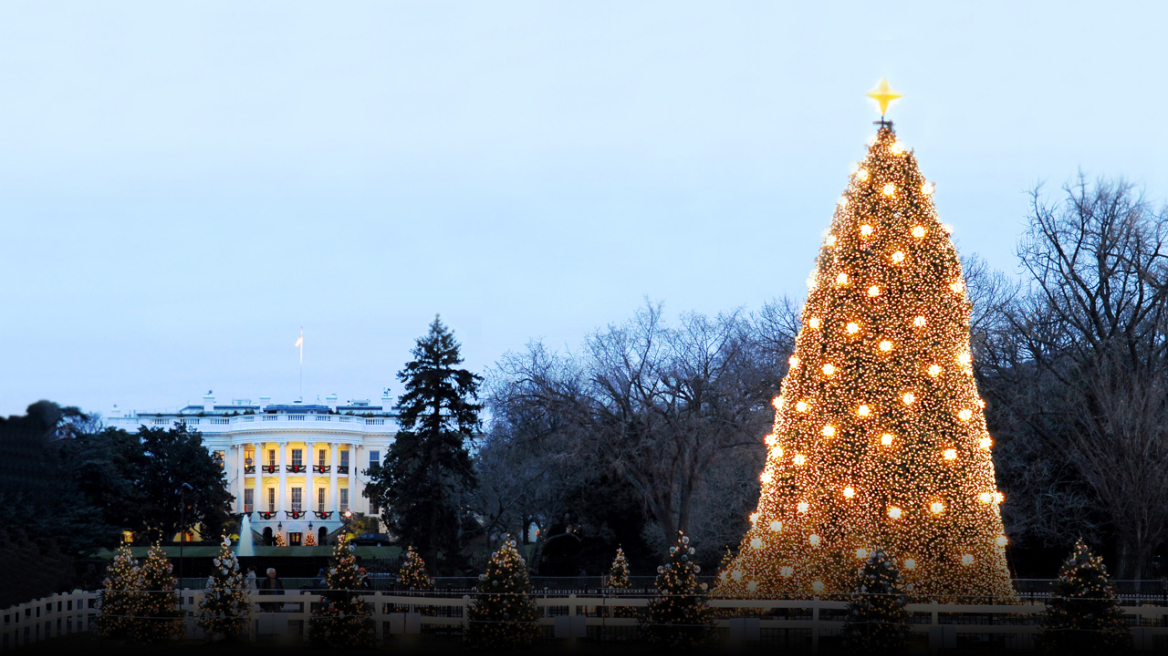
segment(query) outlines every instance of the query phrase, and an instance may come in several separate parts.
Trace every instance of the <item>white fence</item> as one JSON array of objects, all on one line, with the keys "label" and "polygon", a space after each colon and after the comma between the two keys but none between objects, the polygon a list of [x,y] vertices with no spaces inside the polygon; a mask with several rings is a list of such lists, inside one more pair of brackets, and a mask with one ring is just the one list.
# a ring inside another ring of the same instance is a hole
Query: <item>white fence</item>
[{"label": "white fence", "polygon": [[[721,639],[744,646],[753,644],[816,652],[840,634],[847,602],[820,600],[767,600],[711,599],[709,605],[716,609],[745,609],[747,617],[722,617],[715,620]],[[1035,602],[1018,605],[967,605],[925,603],[907,605],[912,618],[912,632],[926,638],[930,653],[972,642],[1019,650],[1032,649],[1039,629],[1037,619],[1046,606]],[[556,640],[591,638],[602,640],[631,639],[639,622],[632,614],[649,603],[650,598],[571,595],[537,596],[545,638]],[[445,633],[452,638],[462,634],[469,623],[467,611],[473,596],[449,597],[414,596],[372,591],[364,597],[374,606],[374,619],[379,643],[395,635]],[[6,650],[66,634],[95,628],[97,593],[76,591],[48,597],[4,610],[0,649]],[[313,604],[322,599],[316,591],[288,591],[282,594],[254,598],[258,602],[282,605],[279,612],[255,612],[248,636],[251,640],[305,641]],[[1123,606],[1136,650],[1168,651],[1168,606]],[[205,637],[197,626],[198,605],[204,591],[187,589],[180,592],[189,640]]]}]

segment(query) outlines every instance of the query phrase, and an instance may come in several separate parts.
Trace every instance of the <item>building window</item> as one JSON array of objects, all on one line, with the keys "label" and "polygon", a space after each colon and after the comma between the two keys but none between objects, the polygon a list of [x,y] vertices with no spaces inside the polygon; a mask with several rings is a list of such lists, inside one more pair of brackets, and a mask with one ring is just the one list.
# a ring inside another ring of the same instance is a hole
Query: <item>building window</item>
[{"label": "building window", "polygon": [[303,449],[292,449],[292,462],[291,464],[295,467],[300,467],[303,463]]},{"label": "building window", "polygon": [[302,488],[298,487],[293,487],[291,490],[291,503],[293,512],[300,512],[302,508]]},{"label": "building window", "polygon": [[302,533],[296,532],[291,532],[288,534],[289,540],[289,546],[302,546]]},{"label": "building window", "polygon": [[369,515],[379,515],[379,508],[376,500],[370,498],[369,505]]},{"label": "building window", "polygon": [[254,488],[244,488],[244,513],[250,513],[254,511]]},{"label": "building window", "polygon": [[318,495],[318,510],[323,511],[325,510],[327,497],[327,488],[321,487],[317,489]]},{"label": "building window", "polygon": [[327,449],[320,449],[318,452],[318,466],[322,468],[326,466],[327,456]]},{"label": "building window", "polygon": [[221,450],[217,450],[212,452],[212,458],[215,463],[221,468],[225,468],[225,452]]},{"label": "building window", "polygon": [[276,512],[276,488],[267,487],[268,495],[268,512]]},{"label": "building window", "polygon": [[371,469],[380,466],[380,450],[370,450],[369,453],[369,466]]},{"label": "building window", "polygon": [[270,449],[268,452],[269,467],[276,467],[276,452],[274,449]]},{"label": "building window", "polygon": [[345,468],[349,467],[349,459],[350,453],[348,450],[340,451],[340,467]]},{"label": "building window", "polygon": [[343,513],[349,509],[349,491],[346,487],[339,490],[339,510]]}]

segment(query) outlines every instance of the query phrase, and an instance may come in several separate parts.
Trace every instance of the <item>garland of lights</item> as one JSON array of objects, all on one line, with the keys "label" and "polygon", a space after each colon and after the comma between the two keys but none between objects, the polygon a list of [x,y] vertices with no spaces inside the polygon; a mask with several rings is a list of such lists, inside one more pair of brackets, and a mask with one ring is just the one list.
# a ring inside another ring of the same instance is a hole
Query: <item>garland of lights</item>
[{"label": "garland of lights", "polygon": [[213,568],[204,591],[204,595],[199,605],[199,617],[198,624],[204,631],[209,639],[220,637],[230,640],[245,631],[251,616],[252,604],[251,596],[235,554],[230,550],[231,543],[229,538],[224,538],[219,553],[212,561]]},{"label": "garland of lights", "polygon": [[896,137],[889,122],[882,121],[865,159],[854,168],[808,282],[809,291],[790,369],[775,400],[775,430],[764,438],[768,451],[759,503],[737,557],[720,577],[718,595],[759,597],[782,594],[819,595],[849,591],[855,571],[877,547],[899,561],[906,588],[928,597],[988,596],[1004,601],[1015,599],[1005,559],[1006,538],[998,509],[1004,498],[996,488],[989,437],[971,366],[969,319],[971,309],[949,228],[940,224],[932,200],[933,187],[920,173],[914,156]]}]

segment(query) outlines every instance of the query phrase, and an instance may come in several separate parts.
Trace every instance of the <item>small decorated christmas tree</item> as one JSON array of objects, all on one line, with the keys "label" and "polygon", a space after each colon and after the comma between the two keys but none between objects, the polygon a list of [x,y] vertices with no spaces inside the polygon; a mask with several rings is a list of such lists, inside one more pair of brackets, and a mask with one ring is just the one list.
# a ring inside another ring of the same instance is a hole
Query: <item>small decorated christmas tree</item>
[{"label": "small decorated christmas tree", "polygon": [[618,547],[616,555],[610,569],[607,583],[608,587],[624,589],[632,586],[629,577],[628,563],[622,548]]},{"label": "small decorated christmas tree", "polygon": [[420,555],[415,551],[413,546],[409,546],[405,555],[398,574],[398,582],[400,586],[409,590],[429,590],[432,586],[432,581],[426,571],[424,562]]},{"label": "small decorated christmas tree", "polygon": [[485,572],[479,578],[478,591],[475,602],[469,610],[469,632],[467,638],[472,648],[488,650],[500,650],[531,645],[540,635],[537,624],[538,612],[535,602],[530,593],[530,583],[525,562],[516,549],[516,541],[506,539],[502,546],[493,554]]},{"label": "small decorated christmas tree", "polygon": [[1076,544],[1071,554],[1061,567],[1058,581],[1043,617],[1040,644],[1047,654],[1092,654],[1115,653],[1128,645],[1130,635],[1121,616],[1118,600],[1101,557],[1095,555],[1089,547],[1080,540]]},{"label": "small decorated christmas tree", "polygon": [[274,537],[275,541],[275,546],[280,547],[284,547],[288,545],[282,533],[276,533]]},{"label": "small decorated christmas tree", "polygon": [[137,600],[135,615],[131,639],[136,642],[150,643],[171,640],[183,634],[184,628],[182,613],[178,607],[178,595],[176,591],[176,582],[172,574],[173,568],[161,546],[156,543],[149,549],[145,560],[140,568],[141,580],[141,593]]},{"label": "small decorated christmas tree", "polygon": [[848,606],[848,616],[842,632],[844,642],[851,652],[859,654],[902,654],[909,631],[909,615],[906,609],[907,600],[900,587],[900,574],[894,562],[881,550],[874,550],[859,572],[856,582],[856,587]]},{"label": "small decorated christmas tree", "polygon": [[706,601],[707,584],[698,582],[697,575],[702,569],[692,561],[696,550],[690,545],[690,539],[679,532],[678,542],[669,549],[669,563],[659,567],[656,581],[657,595],[648,605],[648,612],[642,626],[642,630],[652,642],[671,649],[690,649],[702,646],[709,636],[712,627],[711,614]]},{"label": "small decorated christmas tree", "polygon": [[231,543],[229,538],[224,538],[223,544],[217,557],[212,560],[213,568],[200,605],[199,624],[210,640],[219,637],[231,639],[243,632],[247,627],[251,612],[251,598],[236,558],[230,548]]},{"label": "small decorated christmas tree", "polygon": [[122,639],[130,637],[133,624],[133,618],[141,591],[142,582],[138,563],[132,556],[129,543],[123,543],[115,553],[114,558],[108,568],[100,596],[101,613],[97,619],[97,631],[103,638]]},{"label": "small decorated christmas tree", "polygon": [[373,606],[363,598],[361,591],[361,580],[352,546],[340,537],[334,549],[329,569],[326,574],[326,591],[322,592],[322,602],[314,611],[309,626],[309,639],[314,645],[337,648],[368,647],[373,645],[375,638],[375,625],[372,618]]},{"label": "small decorated christmas tree", "polygon": [[303,545],[307,547],[312,547],[317,546],[315,535],[310,531],[306,535]]}]

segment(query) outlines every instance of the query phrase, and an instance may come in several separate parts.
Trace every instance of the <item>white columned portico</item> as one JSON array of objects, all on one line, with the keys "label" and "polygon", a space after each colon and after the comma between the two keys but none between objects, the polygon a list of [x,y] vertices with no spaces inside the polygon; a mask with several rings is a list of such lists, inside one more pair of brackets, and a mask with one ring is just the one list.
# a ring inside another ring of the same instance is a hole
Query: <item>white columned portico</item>
[{"label": "white columned portico", "polygon": [[285,468],[287,444],[284,442],[277,443],[278,459],[278,473],[277,510],[281,513],[277,515],[277,519],[284,519],[282,513],[287,510],[286,499],[287,492],[286,467]]},{"label": "white columned portico", "polygon": [[[337,472],[339,464],[338,457],[338,450],[336,442],[330,442],[330,482],[328,504],[333,512],[339,513],[338,473]],[[340,519],[338,516],[333,519]]]}]

